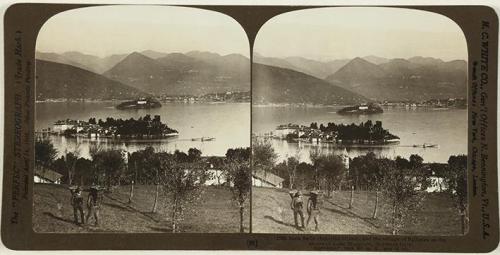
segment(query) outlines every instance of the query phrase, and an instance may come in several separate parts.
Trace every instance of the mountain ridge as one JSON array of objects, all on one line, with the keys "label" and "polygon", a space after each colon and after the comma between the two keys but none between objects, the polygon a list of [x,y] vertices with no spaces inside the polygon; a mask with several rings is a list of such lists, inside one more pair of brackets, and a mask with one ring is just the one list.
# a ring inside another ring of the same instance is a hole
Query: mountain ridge
[{"label": "mountain ridge", "polygon": [[59,99],[93,99],[102,100],[117,99],[122,100],[127,99],[131,99],[143,96],[149,96],[148,94],[141,91],[105,77],[99,74],[91,72],[87,70],[69,65],[53,62],[41,60],[36,60],[36,77],[35,96],[36,100]]},{"label": "mountain ridge", "polygon": [[329,105],[338,104],[355,104],[369,101],[367,98],[337,86],[330,84],[323,80],[297,71],[284,68],[254,63],[253,66],[253,80],[252,99],[255,104],[280,103],[294,103],[317,104]]}]

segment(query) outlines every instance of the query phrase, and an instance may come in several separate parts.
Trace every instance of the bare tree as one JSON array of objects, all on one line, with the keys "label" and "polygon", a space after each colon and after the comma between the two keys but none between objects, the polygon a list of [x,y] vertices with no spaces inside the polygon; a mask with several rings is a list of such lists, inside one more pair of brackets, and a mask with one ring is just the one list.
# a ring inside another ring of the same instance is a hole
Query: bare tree
[{"label": "bare tree", "polygon": [[299,163],[298,157],[289,157],[287,160],[287,170],[289,178],[289,189],[291,189],[295,188],[296,184],[294,183],[296,182],[297,168],[300,162]]},{"label": "bare tree", "polygon": [[65,168],[67,172],[68,182],[69,186],[74,184],[74,179],[76,172],[76,165],[79,155],[80,151],[78,143],[73,151],[74,152],[68,152],[67,148],[65,151],[64,160],[64,168]]},{"label": "bare tree", "polygon": [[393,161],[386,160],[384,161],[380,161],[380,165],[384,170],[383,185],[382,185],[385,194],[388,199],[392,209],[389,225],[391,226],[393,235],[397,234],[405,227],[406,223],[412,221],[415,217],[414,213],[420,206],[424,198],[423,193],[419,191],[420,183],[416,177],[419,174],[409,169],[401,169],[397,167]]},{"label": "bare tree", "polygon": [[230,186],[233,200],[237,202],[239,208],[240,222],[240,232],[243,233],[244,231],[244,217],[245,203],[250,194],[251,186],[251,182],[250,155],[250,148],[240,148],[236,149],[230,149],[226,154],[226,162],[225,166],[229,180],[231,184]]},{"label": "bare tree", "polygon": [[171,197],[171,214],[172,232],[174,233],[179,231],[179,224],[183,219],[184,213],[194,202],[198,200],[201,195],[202,188],[208,177],[207,168],[206,164],[195,157],[190,157],[184,153],[176,151],[172,157],[166,153],[159,154],[159,167],[164,174],[164,177],[162,181],[166,195]]},{"label": "bare tree", "polygon": [[275,153],[274,149],[268,141],[255,139],[252,142],[252,159],[253,169],[256,170],[260,169],[264,171],[265,174],[272,169],[275,164],[277,158],[277,154]]}]

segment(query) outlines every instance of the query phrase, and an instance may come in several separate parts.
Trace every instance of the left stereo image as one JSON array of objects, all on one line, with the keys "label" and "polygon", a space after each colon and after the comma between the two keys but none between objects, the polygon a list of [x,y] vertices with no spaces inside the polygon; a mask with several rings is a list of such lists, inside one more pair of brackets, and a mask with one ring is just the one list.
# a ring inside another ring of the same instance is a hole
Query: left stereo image
[{"label": "left stereo image", "polygon": [[62,12],[49,19],[40,30],[36,43],[35,120],[35,158],[32,227],[37,233],[86,233],[90,232],[143,233],[153,232],[222,233],[249,232],[251,175],[250,166],[250,50],[247,35],[237,22],[224,14],[195,8],[163,6],[100,6],[83,8]]}]

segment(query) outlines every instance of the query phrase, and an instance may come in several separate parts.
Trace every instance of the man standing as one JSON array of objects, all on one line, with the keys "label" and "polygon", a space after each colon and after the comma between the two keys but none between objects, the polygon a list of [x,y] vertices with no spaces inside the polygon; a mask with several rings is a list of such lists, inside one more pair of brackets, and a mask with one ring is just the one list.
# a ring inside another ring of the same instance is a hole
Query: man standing
[{"label": "man standing", "polygon": [[74,213],[74,220],[75,224],[79,225],[80,224],[78,218],[78,211],[79,211],[81,222],[81,224],[84,224],[83,199],[81,187],[77,186],[75,187],[70,187],[70,191],[72,195],[71,202],[72,207],[73,205]]},{"label": "man standing", "polygon": [[98,186],[92,186],[89,190],[89,192],[87,201],[87,205],[88,213],[86,218],[86,222],[88,223],[91,216],[93,216],[95,220],[95,223],[96,227],[99,223],[98,224],[99,211],[102,200],[102,195]]},{"label": "man standing", "polygon": [[293,210],[294,216],[295,227],[299,229],[298,218],[300,215],[301,223],[301,227],[303,230],[304,226],[304,221],[303,208],[303,204],[302,193],[299,191],[297,191],[294,195],[291,204],[291,209]]},{"label": "man standing", "polygon": [[319,191],[312,191],[308,200],[307,208],[308,216],[306,227],[309,225],[311,219],[314,219],[315,225],[315,231],[319,231],[319,220],[320,208],[322,205],[322,201],[320,197]]}]

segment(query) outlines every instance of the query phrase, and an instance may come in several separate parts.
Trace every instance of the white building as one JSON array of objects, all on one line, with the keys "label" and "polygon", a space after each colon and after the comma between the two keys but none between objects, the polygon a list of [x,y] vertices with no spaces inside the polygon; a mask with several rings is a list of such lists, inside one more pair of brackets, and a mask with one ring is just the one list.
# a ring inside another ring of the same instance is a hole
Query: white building
[{"label": "white building", "polygon": [[298,125],[286,124],[288,125],[282,125],[278,126],[274,132],[273,131],[273,135],[279,137],[284,138],[289,134],[297,133],[300,136],[299,132],[300,128]]},{"label": "white building", "polygon": [[222,185],[226,184],[227,180],[227,178],[224,172],[224,171],[216,169],[209,169],[207,171],[209,175],[210,176],[208,180],[206,180],[204,184],[207,185]]},{"label": "white building", "polygon": [[35,171],[34,176],[34,183],[44,183],[61,184],[61,179],[63,175],[56,172],[48,169],[42,170],[37,168]]},{"label": "white building", "polygon": [[266,187],[279,188],[283,188],[283,183],[284,179],[274,174],[261,170],[257,170],[252,172],[252,185],[258,187]]},{"label": "white building", "polygon": [[53,126],[53,131],[58,133],[62,133],[67,130],[75,128],[75,127],[77,124],[77,123],[73,121],[66,120],[64,121],[57,121]]}]

